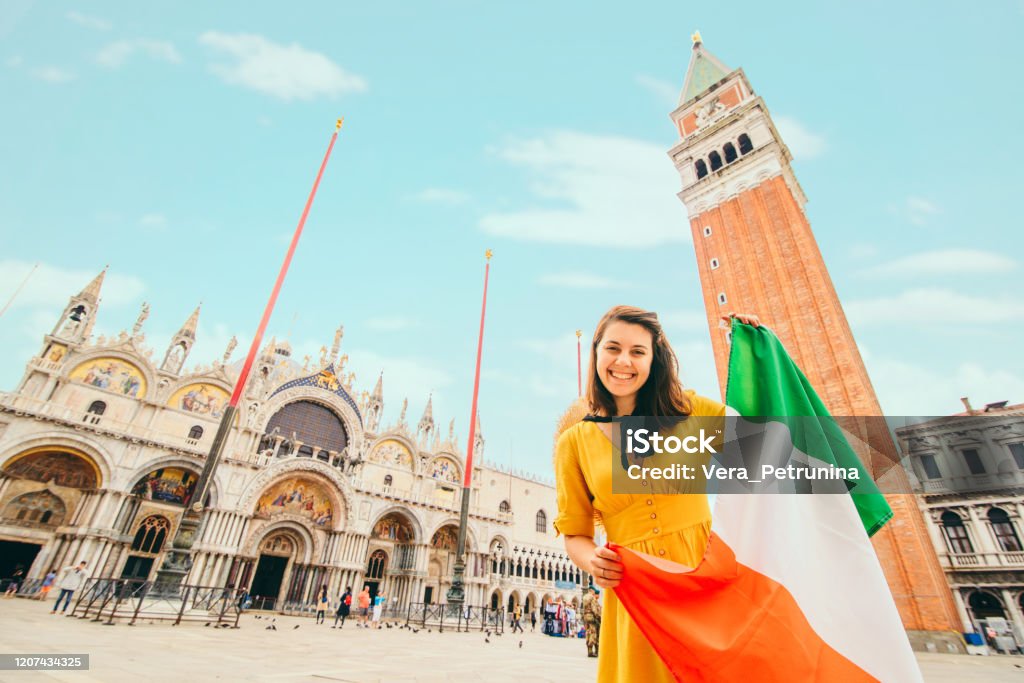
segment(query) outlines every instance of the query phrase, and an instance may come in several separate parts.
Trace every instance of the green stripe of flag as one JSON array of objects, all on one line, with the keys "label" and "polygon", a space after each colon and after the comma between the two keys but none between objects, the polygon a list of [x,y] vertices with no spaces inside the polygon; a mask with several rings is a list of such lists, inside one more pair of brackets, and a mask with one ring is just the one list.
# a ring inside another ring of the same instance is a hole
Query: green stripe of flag
[{"label": "green stripe of flag", "polygon": [[[766,327],[755,328],[734,320],[725,403],[750,421],[769,420],[785,424],[789,430],[796,448],[810,456],[838,467],[859,468],[860,480],[847,482],[860,518],[869,536],[877,532],[893,515],[892,510],[807,379],[789,356],[780,340]],[[786,419],[815,416],[820,419]]]}]

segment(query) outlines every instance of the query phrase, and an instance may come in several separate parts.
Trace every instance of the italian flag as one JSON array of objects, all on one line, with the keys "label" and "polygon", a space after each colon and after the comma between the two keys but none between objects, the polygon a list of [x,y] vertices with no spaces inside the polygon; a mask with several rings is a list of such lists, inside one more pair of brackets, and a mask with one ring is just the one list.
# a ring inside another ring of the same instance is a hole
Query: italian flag
[{"label": "italian flag", "polygon": [[[903,683],[923,680],[869,538],[892,516],[891,510],[800,370],[771,331],[734,322],[726,398],[729,414],[763,422],[771,447],[790,451],[793,459],[814,466],[857,467],[861,475],[858,482],[848,481],[849,494],[720,494],[716,497],[711,538],[702,563],[694,569],[612,545],[625,562],[624,579],[615,591],[632,618],[679,681],[891,681]],[[824,419],[796,421],[772,416],[817,416]]]}]

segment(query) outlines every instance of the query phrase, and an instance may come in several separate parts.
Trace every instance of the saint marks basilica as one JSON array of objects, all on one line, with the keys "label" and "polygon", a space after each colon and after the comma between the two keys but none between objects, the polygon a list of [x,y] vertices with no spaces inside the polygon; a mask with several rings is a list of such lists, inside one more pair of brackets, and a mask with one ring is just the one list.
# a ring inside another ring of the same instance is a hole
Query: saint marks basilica
[{"label": "saint marks basilica", "polygon": [[[210,489],[187,583],[249,590],[256,608],[301,611],[324,584],[334,597],[348,586],[386,592],[389,610],[399,612],[414,603],[443,603],[453,574],[465,456],[455,434],[454,421],[438,430],[429,398],[419,423],[410,427],[405,400],[396,423],[382,424],[385,402],[382,376],[371,391],[357,391],[342,348],[343,329],[338,330],[329,349],[323,346],[318,362],[308,358],[304,366],[292,359],[289,343],[272,340],[258,356]],[[92,338],[105,271],[71,299],[14,390],[0,395],[0,576],[22,567],[29,587],[49,571],[85,560],[90,575],[153,580],[185,509],[199,502],[190,500],[239,370],[231,361],[234,339],[219,360],[188,368],[200,312],[197,308],[161,355],[146,346],[143,328],[150,311],[145,304],[134,327],[110,338]],[[466,552],[466,601],[471,605],[534,610],[545,597],[577,596],[581,579],[550,524],[557,511],[552,484],[487,465],[483,434],[477,424]]]}]

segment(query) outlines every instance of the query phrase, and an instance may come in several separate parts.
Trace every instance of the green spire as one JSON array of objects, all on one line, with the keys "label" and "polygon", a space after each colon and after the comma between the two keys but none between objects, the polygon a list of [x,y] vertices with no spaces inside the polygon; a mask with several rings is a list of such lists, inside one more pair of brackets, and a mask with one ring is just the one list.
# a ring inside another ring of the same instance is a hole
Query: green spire
[{"label": "green spire", "polygon": [[693,37],[693,53],[686,76],[679,104],[681,105],[701,95],[713,85],[727,76],[732,70],[704,48],[699,32],[694,32]]}]

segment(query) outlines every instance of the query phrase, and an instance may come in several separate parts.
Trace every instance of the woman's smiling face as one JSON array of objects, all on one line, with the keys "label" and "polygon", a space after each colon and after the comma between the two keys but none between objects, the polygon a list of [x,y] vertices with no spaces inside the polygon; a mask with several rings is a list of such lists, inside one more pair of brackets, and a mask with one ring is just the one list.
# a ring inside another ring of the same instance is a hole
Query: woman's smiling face
[{"label": "woman's smiling face", "polygon": [[616,321],[608,325],[596,351],[596,370],[603,386],[612,394],[620,408],[624,406],[619,400],[633,398],[649,377],[653,355],[652,349],[653,343],[651,332],[640,325],[620,321]]}]

